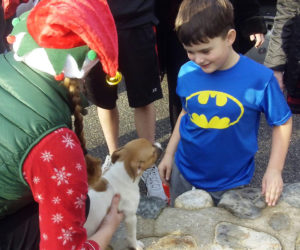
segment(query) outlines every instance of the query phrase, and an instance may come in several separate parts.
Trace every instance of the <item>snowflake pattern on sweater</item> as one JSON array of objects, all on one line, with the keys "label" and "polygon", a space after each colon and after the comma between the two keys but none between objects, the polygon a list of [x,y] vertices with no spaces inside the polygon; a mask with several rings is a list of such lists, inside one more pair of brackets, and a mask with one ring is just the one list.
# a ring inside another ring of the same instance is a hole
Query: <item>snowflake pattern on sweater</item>
[{"label": "snowflake pattern on sweater", "polygon": [[83,153],[78,138],[72,130],[65,128],[54,131],[44,138],[32,149],[24,163],[23,168],[23,174],[31,189],[34,198],[39,204],[40,244],[40,249],[71,249],[99,249],[97,243],[91,240],[87,241],[87,236],[86,231],[83,226],[86,220],[85,215],[85,203],[88,189],[86,167]]}]

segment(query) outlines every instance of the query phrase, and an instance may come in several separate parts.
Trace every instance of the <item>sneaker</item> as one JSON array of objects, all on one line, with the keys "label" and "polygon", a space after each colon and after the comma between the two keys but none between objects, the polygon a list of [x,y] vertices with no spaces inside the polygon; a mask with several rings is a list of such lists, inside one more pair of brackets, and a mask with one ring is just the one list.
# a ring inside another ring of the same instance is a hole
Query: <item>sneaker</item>
[{"label": "sneaker", "polygon": [[107,155],[105,161],[102,165],[102,173],[105,173],[112,165],[111,159],[110,155]]},{"label": "sneaker", "polygon": [[142,178],[142,179],[146,185],[147,189],[147,195],[157,197],[162,199],[165,201],[167,201],[167,197],[165,193],[163,188],[162,181],[161,181],[157,166],[154,165],[153,167],[148,169],[143,173]]}]

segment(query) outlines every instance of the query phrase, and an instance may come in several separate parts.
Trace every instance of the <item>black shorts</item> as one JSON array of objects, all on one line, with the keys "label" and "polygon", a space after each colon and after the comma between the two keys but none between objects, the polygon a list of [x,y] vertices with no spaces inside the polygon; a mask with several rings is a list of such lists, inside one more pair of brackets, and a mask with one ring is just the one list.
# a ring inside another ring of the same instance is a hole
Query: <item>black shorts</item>
[{"label": "black shorts", "polygon": [[[119,52],[119,71],[122,73],[125,80],[129,106],[134,108],[146,106],[156,100],[162,98],[162,93],[159,76],[158,58],[156,48],[156,41],[155,32],[151,24],[141,26],[122,30],[118,30]],[[86,94],[89,100],[99,107],[107,109],[111,109],[115,108],[118,95],[117,91],[118,85],[114,86],[108,85],[105,81],[105,74],[103,71],[100,62],[90,71],[85,84]]]}]

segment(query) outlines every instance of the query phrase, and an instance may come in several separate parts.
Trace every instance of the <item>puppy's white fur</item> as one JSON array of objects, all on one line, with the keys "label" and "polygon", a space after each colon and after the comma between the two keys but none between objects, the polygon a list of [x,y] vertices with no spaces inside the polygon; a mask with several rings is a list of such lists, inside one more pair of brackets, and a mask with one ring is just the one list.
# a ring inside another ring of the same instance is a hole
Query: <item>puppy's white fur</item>
[{"label": "puppy's white fur", "polygon": [[118,210],[123,212],[125,217],[125,224],[127,228],[127,239],[129,243],[129,247],[136,249],[143,249],[143,243],[136,239],[136,221],[137,223],[136,213],[140,198],[139,186],[138,185],[143,171],[152,166],[156,161],[158,156],[157,147],[144,139],[137,139],[127,144],[122,148],[116,151],[112,156],[114,164],[106,171],[102,177],[107,181],[107,190],[103,192],[98,192],[92,189],[89,190],[88,194],[90,198],[90,208],[87,220],[84,226],[87,230],[88,237],[95,233],[99,226],[99,224],[105,216],[111,204],[112,199],[115,194],[119,193],[121,197]]}]

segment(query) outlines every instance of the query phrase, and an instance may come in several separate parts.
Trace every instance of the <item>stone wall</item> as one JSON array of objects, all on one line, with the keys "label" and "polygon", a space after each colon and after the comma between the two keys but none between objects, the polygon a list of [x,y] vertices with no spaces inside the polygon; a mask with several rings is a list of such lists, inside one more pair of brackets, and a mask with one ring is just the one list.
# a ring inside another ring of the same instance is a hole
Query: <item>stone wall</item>
[{"label": "stone wall", "polygon": [[[144,244],[146,249],[151,250],[170,249],[175,250],[196,249],[211,250],[248,249],[275,250],[279,249],[290,250],[300,250],[300,183],[285,184],[282,195],[277,205],[273,207],[267,207],[260,193],[260,189],[254,188],[248,188],[233,190],[226,192],[217,207],[214,206],[209,194],[201,190],[192,190],[179,196],[175,203],[175,208],[167,207],[162,200],[153,198],[142,198],[139,207],[138,213],[137,238],[141,240]],[[117,250],[126,249],[126,232],[122,224],[117,233],[115,234],[111,244],[113,248]]]}]

